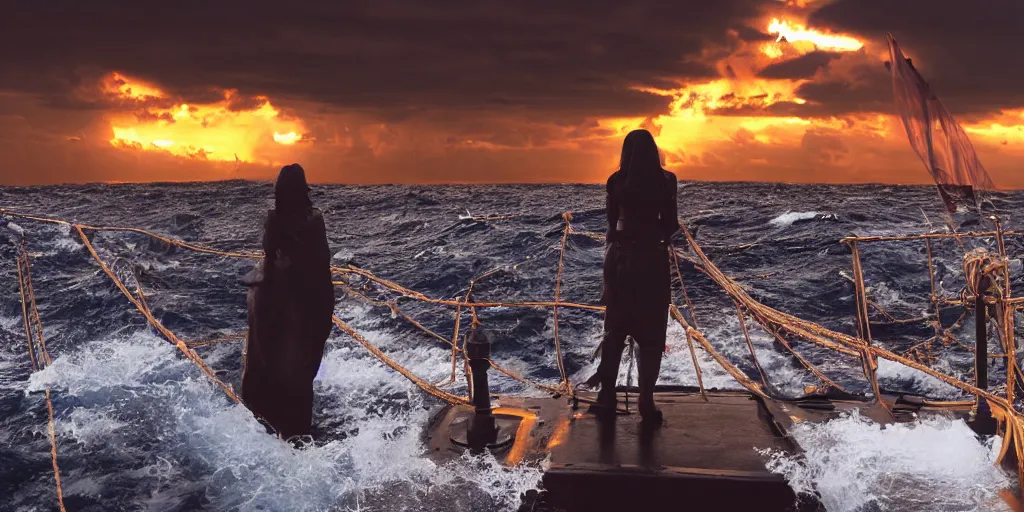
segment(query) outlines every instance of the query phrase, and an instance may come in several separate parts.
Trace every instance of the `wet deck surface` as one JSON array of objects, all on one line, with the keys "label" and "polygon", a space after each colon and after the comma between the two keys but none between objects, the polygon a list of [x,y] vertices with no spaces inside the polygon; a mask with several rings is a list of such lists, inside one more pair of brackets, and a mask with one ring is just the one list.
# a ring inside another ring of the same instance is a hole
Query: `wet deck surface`
[{"label": "wet deck surface", "polygon": [[752,477],[775,479],[765,468],[765,458],[755,449],[792,450],[787,440],[776,435],[764,415],[759,402],[744,395],[709,393],[709,401],[705,402],[699,394],[663,393],[658,395],[657,402],[665,417],[662,427],[654,430],[641,428],[639,416],[631,406],[635,414],[618,416],[614,424],[598,422],[592,415],[584,414],[570,421],[569,431],[562,443],[552,449],[552,467],[595,466],[617,466],[652,471],[666,470],[730,473]]},{"label": "wet deck surface", "polygon": [[[694,388],[658,391],[655,398],[666,419],[660,429],[642,429],[636,409],[636,394],[631,392],[629,408],[634,414],[618,416],[613,424],[606,424],[587,413],[583,403],[574,411],[566,398],[499,397],[495,414],[503,419],[506,438],[516,438],[512,446],[494,454],[507,464],[536,463],[549,458],[540,499],[526,502],[523,510],[544,511],[585,510],[642,510],[650,507],[686,510],[818,511],[821,505],[807,499],[800,502],[782,476],[767,471],[762,450],[782,451],[794,454],[800,451],[784,433],[802,422],[820,423],[854,410],[881,424],[911,420],[919,413],[933,411],[962,417],[970,407],[923,407],[911,397],[884,396],[885,407],[876,402],[815,397],[794,401],[763,401],[744,391],[710,391],[706,402]],[[428,446],[439,461],[462,455],[465,448],[452,443],[452,431],[467,428],[459,421],[474,412],[464,406],[442,409],[426,432]],[[620,408],[625,410],[624,393],[619,392]],[[595,394],[581,393],[581,398],[593,400]]]},{"label": "wet deck surface", "polygon": [[[796,496],[782,477],[766,470],[766,457],[757,451],[766,449],[793,452],[793,445],[776,430],[765,407],[746,393],[709,392],[707,402],[698,393],[666,392],[656,394],[656,400],[666,419],[659,429],[644,429],[635,408],[635,394],[631,405],[632,415],[618,415],[615,422],[601,422],[583,410],[557,421],[548,448],[551,454],[550,466],[544,477],[546,492],[544,506],[551,510],[632,510],[663,506],[691,510],[798,510]],[[619,393],[620,409],[625,408]],[[561,425],[564,435],[557,435]]]}]

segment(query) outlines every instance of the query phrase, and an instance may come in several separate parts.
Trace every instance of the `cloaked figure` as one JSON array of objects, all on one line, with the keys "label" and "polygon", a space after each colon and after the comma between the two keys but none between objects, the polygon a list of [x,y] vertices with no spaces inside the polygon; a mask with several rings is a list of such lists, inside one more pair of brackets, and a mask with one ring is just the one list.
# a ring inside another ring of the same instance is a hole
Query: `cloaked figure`
[{"label": "cloaked figure", "polygon": [[263,237],[264,259],[248,277],[248,342],[243,365],[242,398],[254,414],[270,424],[283,439],[310,434],[312,423],[313,381],[319,369],[326,341],[331,331],[334,299],[329,250],[323,214],[312,206],[303,168],[295,163],[282,168],[275,186],[275,208],[267,213]]},{"label": "cloaked figure", "polygon": [[619,168],[607,181],[607,215],[609,224],[604,266],[602,301],[606,307],[600,365],[588,384],[601,384],[597,402],[591,409],[602,419],[614,418],[616,405],[615,385],[627,336],[632,336],[638,347],[639,410],[644,426],[656,426],[662,423],[662,412],[656,408],[653,395],[665,349],[669,307],[671,299],[670,265],[668,247],[672,235],[679,230],[676,200],[677,181],[675,175],[662,169],[659,151],[652,135],[646,130],[634,130],[627,135],[623,143]]}]

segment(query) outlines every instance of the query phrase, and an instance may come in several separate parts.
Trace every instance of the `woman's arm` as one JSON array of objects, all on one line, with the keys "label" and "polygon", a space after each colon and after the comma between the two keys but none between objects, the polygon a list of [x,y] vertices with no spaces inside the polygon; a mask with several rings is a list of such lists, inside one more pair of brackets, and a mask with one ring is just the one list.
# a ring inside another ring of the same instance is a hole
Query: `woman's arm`
[{"label": "woman's arm", "polygon": [[264,271],[265,279],[269,278],[273,273],[273,266],[275,262],[277,249],[279,246],[273,220],[274,215],[272,211],[269,212],[265,221],[262,239],[262,243],[264,252]]},{"label": "woman's arm", "polygon": [[332,282],[332,273],[330,269],[331,255],[330,248],[328,243],[324,218],[321,213],[317,212],[313,221],[314,232],[312,238],[316,243],[314,261],[316,271],[320,274],[318,286],[318,310],[322,317],[318,322],[324,322],[320,325],[322,338],[327,338],[333,326],[333,315],[335,303],[334,286]]},{"label": "woman's arm", "polygon": [[616,230],[620,211],[620,205],[618,196],[613,192],[615,175],[614,174],[609,179],[606,185],[606,213],[608,222],[608,226],[606,243],[611,241],[613,235]]}]

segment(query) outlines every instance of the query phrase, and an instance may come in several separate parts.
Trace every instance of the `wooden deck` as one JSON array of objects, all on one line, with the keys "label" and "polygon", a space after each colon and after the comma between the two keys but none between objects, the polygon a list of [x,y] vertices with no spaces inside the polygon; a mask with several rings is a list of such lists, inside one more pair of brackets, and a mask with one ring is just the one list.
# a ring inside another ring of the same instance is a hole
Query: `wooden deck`
[{"label": "wooden deck", "polygon": [[[602,423],[585,411],[585,405],[574,411],[565,398],[532,398],[502,397],[495,400],[502,406],[495,410],[501,420],[503,438],[516,437],[513,445],[496,454],[510,464],[537,462],[549,457],[540,502],[528,505],[534,510],[630,510],[652,506],[668,506],[673,509],[761,510],[766,511],[815,510],[816,504],[797,505],[797,498],[783,478],[766,470],[766,457],[757,451],[767,449],[794,452],[797,448],[787,439],[762,402],[746,392],[729,391],[709,392],[708,403],[695,391],[681,390],[657,392],[656,400],[666,419],[661,429],[643,430],[635,407],[636,393],[631,393],[631,414],[620,414],[614,423]],[[467,407],[452,407],[437,416],[428,431],[427,442],[436,458],[450,458],[462,453],[465,449],[452,441],[452,430],[464,429],[464,418],[473,412]],[[620,409],[625,409],[624,394],[619,392]],[[595,398],[592,394],[583,393],[582,398]]]},{"label": "wooden deck", "polygon": [[[708,402],[694,388],[662,388],[654,396],[666,419],[660,429],[642,430],[635,405],[636,393],[630,393],[632,414],[619,415],[615,422],[602,423],[587,412],[584,403],[575,411],[566,398],[496,397],[496,414],[505,446],[494,454],[508,464],[537,463],[548,458],[540,499],[526,501],[522,510],[545,511],[630,511],[652,507],[682,510],[818,511],[821,505],[806,497],[800,502],[782,476],[767,471],[762,449],[798,454],[799,450],[785,433],[799,422],[823,422],[855,409],[880,424],[911,420],[919,413],[932,410],[963,417],[969,406],[933,408],[912,397],[883,396],[887,408],[896,411],[895,417],[878,403],[851,399],[815,397],[793,401],[762,400],[744,391],[708,391]],[[433,419],[425,437],[434,457],[444,461],[461,455],[466,449],[458,444],[472,411],[468,406],[444,407]],[[620,409],[625,409],[624,393],[619,392]],[[582,399],[594,399],[594,394],[582,393]]]},{"label": "wooden deck", "polygon": [[708,403],[697,393],[670,392],[657,394],[656,400],[665,417],[663,427],[652,430],[641,428],[639,414],[619,415],[614,423],[603,423],[587,413],[571,417],[564,441],[550,448],[551,464],[544,478],[544,504],[553,509],[576,510],[630,510],[664,506],[680,510],[797,510],[797,498],[782,476],[767,471],[764,457],[758,450],[766,449],[792,452],[796,449],[774,426],[762,403],[745,393],[709,393]]}]

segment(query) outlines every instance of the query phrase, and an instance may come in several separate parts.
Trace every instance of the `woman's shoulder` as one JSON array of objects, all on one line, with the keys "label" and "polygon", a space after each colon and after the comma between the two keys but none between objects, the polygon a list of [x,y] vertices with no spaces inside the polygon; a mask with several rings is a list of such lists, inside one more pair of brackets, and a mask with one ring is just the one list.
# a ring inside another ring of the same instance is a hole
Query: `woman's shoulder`
[{"label": "woman's shoulder", "polygon": [[606,189],[608,193],[611,193],[616,186],[623,181],[625,175],[621,170],[617,170],[611,174],[607,180],[606,185]]},{"label": "woman's shoulder", "polygon": [[678,179],[677,181],[677,176],[672,172],[665,170],[661,171],[663,172],[666,178],[671,186],[676,186]]}]

